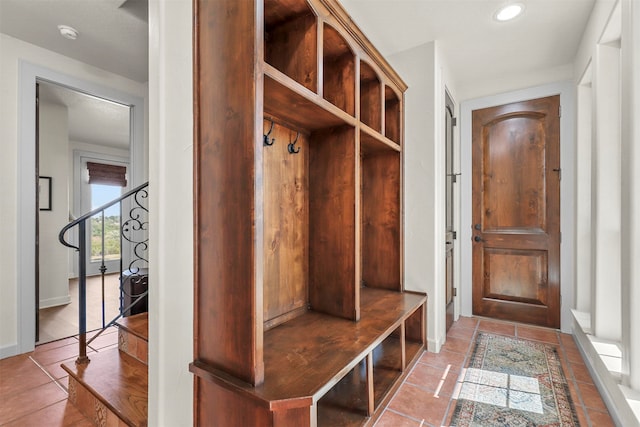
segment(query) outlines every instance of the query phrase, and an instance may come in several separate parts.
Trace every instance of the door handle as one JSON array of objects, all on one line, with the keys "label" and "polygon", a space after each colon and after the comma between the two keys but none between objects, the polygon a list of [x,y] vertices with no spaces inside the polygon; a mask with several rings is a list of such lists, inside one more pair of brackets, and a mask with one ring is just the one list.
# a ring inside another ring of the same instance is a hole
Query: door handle
[{"label": "door handle", "polygon": [[475,237],[474,235],[474,241],[477,242],[481,242],[484,240],[481,237],[476,235]]},{"label": "door handle", "polygon": [[475,224],[474,227],[475,230],[481,230],[481,225],[479,224]]}]

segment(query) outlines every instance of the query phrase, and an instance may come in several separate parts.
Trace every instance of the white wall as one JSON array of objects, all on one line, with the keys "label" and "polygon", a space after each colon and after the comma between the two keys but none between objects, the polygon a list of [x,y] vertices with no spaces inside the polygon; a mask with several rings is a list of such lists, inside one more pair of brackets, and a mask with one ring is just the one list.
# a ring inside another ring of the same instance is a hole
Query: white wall
[{"label": "white wall", "polygon": [[150,282],[154,284],[149,296],[149,426],[187,426],[193,424],[193,377],[187,367],[193,360],[193,183],[192,48],[192,2],[188,0],[149,2],[150,48],[149,112],[150,146]]},{"label": "white wall", "polygon": [[455,84],[449,76],[445,60],[439,52],[437,42],[432,42],[392,55],[388,59],[390,63],[402,77],[408,86],[405,96],[404,185],[404,254],[405,258],[404,275],[406,289],[428,293],[427,321],[428,350],[438,352],[446,339],[445,308],[445,133],[444,125],[445,109],[445,86],[456,101]]},{"label": "white wall", "polygon": [[70,303],[67,266],[68,262],[68,249],[61,245],[58,240],[58,232],[68,223],[69,201],[68,183],[70,175],[68,152],[68,112],[65,106],[44,103],[40,103],[39,110],[39,175],[52,177],[52,211],[39,211],[39,252],[40,256],[39,281],[39,308],[45,308]]},{"label": "white wall", "polygon": [[592,321],[595,334],[601,338],[617,341],[621,339],[621,257],[621,143],[621,129],[620,54],[619,48],[599,44],[593,63],[593,91],[595,102],[595,116],[593,120],[595,150],[594,154],[595,168],[592,172],[595,212],[592,224],[595,230],[594,237],[595,258],[591,261],[595,265],[594,277],[596,285]]},{"label": "white wall", "polygon": [[[20,309],[22,301],[35,301],[33,260],[20,255],[33,246],[34,237],[22,238],[22,230],[34,230],[35,218],[35,205],[30,201],[35,199],[35,177],[30,174],[24,175],[28,168],[27,162],[32,162],[35,157],[35,144],[29,144],[29,123],[25,123],[26,116],[34,111],[29,105],[35,98],[35,81],[21,81],[25,69],[46,69],[48,75],[62,76],[70,80],[76,80],[128,96],[144,99],[146,95],[146,85],[135,82],[0,33],[0,49],[2,56],[0,68],[0,141],[2,152],[0,159],[0,196],[3,201],[0,205],[0,272],[2,278],[0,285],[0,358],[31,350],[33,344],[35,317],[33,307],[30,311]],[[144,129],[140,129],[137,137],[144,141]],[[25,93],[29,94],[29,100],[20,97]]]},{"label": "white wall", "polygon": [[573,64],[567,64],[556,67],[540,70],[530,70],[526,72],[514,74],[510,76],[502,76],[492,80],[476,81],[459,88],[459,98],[463,101],[515,91],[525,88],[540,86],[554,83],[560,81],[571,80],[573,77]]}]

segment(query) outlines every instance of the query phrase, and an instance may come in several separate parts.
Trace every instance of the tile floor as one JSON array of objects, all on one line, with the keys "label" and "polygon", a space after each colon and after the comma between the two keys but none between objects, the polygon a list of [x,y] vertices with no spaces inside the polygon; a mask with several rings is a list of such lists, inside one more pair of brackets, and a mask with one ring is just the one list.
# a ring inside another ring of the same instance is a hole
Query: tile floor
[{"label": "tile floor", "polygon": [[[376,423],[376,427],[423,427],[448,425],[457,402],[452,397],[460,371],[468,361],[476,332],[481,331],[556,344],[562,358],[563,368],[568,380],[573,401],[576,407],[581,426],[602,427],[614,425],[571,336],[546,329],[476,318],[460,318],[452,327],[447,335],[447,341],[440,353],[424,353]],[[0,360],[0,426],[18,426],[22,427],[39,426],[57,427],[66,426],[91,426],[90,422],[67,401],[67,374],[60,366],[62,362],[73,361],[77,352],[77,341],[74,337],[38,346],[33,353]],[[117,332],[114,327],[91,345],[91,352],[117,347]]]},{"label": "tile floor", "polygon": [[[68,374],[59,366],[65,362],[74,362],[78,353],[78,339],[72,337],[37,346],[33,352],[6,359],[0,360],[0,421],[0,426],[23,427],[86,427],[94,425],[80,413],[67,399]],[[107,330],[88,347],[89,354],[117,347],[118,339],[117,328],[113,327]]]},{"label": "tile floor", "polygon": [[375,425],[377,427],[418,427],[449,426],[457,401],[453,396],[461,369],[466,366],[472,351],[476,333],[481,331],[524,339],[551,343],[558,347],[564,372],[569,382],[570,393],[578,414],[580,425],[584,427],[598,427],[615,426],[596,388],[571,335],[560,333],[553,330],[485,319],[461,317],[451,328],[447,335],[447,340],[440,353],[424,353],[390,402]]}]

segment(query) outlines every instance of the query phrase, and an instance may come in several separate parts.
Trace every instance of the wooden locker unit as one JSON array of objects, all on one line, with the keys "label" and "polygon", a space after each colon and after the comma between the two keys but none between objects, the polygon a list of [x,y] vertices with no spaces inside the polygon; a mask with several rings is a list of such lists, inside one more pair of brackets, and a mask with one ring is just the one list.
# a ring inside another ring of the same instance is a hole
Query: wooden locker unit
[{"label": "wooden locker unit", "polygon": [[336,0],[194,0],[195,191],[195,277],[194,360],[189,369],[195,374],[194,406],[196,426],[308,426],[365,425],[373,421],[425,347],[426,295],[404,291],[402,271],[402,172],[403,94],[407,86],[363,35]]}]

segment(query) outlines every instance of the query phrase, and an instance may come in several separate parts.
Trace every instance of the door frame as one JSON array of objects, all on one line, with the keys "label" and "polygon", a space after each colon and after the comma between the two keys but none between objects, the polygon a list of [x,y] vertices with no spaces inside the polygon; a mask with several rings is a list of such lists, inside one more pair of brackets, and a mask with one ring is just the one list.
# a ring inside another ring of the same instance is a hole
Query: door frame
[{"label": "door frame", "polygon": [[14,349],[7,348],[3,350],[3,356],[25,353],[33,350],[35,346],[35,293],[35,223],[36,219],[35,190],[35,89],[37,80],[47,81],[108,100],[131,106],[131,130],[130,156],[132,187],[144,183],[145,111],[144,98],[133,95],[80,78],[59,72],[24,61],[19,61],[18,110],[18,137],[19,141],[18,156],[18,197],[17,216],[18,220],[17,251],[17,343]]},{"label": "door frame", "polygon": [[575,215],[574,201],[575,195],[575,103],[575,87],[571,81],[548,84],[471,100],[463,102],[460,107],[461,139],[460,149],[461,185],[461,217],[459,235],[459,246],[461,251],[460,272],[460,308],[462,316],[472,316],[472,151],[472,110],[491,107],[555,95],[560,95],[560,102],[562,113],[560,120],[560,153],[562,174],[563,178],[560,183],[560,206],[561,216],[560,221],[561,241],[560,245],[561,293],[561,330],[570,334],[572,327],[572,319],[571,310],[574,304],[575,284],[574,272],[575,252],[573,219]]}]

